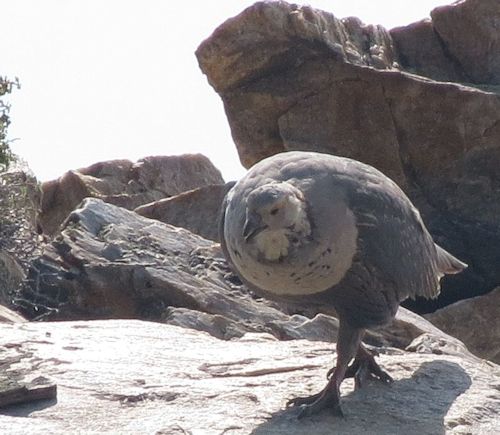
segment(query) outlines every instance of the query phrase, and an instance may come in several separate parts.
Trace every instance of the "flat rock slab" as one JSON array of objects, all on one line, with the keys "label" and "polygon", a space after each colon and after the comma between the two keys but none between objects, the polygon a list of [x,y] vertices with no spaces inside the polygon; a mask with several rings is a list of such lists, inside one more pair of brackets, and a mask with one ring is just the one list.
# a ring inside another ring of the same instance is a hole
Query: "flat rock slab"
[{"label": "flat rock slab", "polygon": [[[343,384],[344,419],[325,414],[301,421],[296,420],[297,409],[284,409],[287,398],[314,392],[324,386],[326,369],[332,365],[332,343],[302,341],[278,341],[267,334],[248,334],[238,340],[222,341],[202,332],[149,322],[125,320],[0,324],[0,352],[3,371],[17,374],[22,368],[31,367],[33,377],[44,376],[58,385],[58,400],[9,407],[0,411],[0,433],[5,434],[55,434],[78,433],[121,434],[306,434],[395,434],[500,433],[500,374],[498,366],[469,356],[410,352],[389,348],[382,349],[380,361],[396,380],[391,386],[374,384],[352,393],[352,380]],[[415,349],[425,352],[428,347],[419,344]]]}]

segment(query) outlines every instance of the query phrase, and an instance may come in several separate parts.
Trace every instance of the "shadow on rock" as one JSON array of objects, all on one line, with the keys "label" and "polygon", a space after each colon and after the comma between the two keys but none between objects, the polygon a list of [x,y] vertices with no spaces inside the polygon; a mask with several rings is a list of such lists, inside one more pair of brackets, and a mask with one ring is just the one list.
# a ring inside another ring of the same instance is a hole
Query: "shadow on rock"
[{"label": "shadow on rock", "polygon": [[303,420],[296,420],[297,409],[289,409],[278,412],[252,432],[253,435],[288,434],[354,434],[366,432],[372,434],[431,434],[436,435],[445,433],[444,419],[455,400],[471,386],[471,379],[458,364],[438,360],[422,364],[414,373],[411,378],[398,380],[388,386],[374,383],[362,389],[342,396],[342,404],[345,417],[339,418],[325,413]]},{"label": "shadow on rock", "polygon": [[17,404],[6,407],[0,410],[0,414],[13,417],[31,417],[31,414],[37,411],[40,411],[53,406],[57,404],[57,399],[49,399],[45,400],[40,400],[33,402],[22,404]]}]

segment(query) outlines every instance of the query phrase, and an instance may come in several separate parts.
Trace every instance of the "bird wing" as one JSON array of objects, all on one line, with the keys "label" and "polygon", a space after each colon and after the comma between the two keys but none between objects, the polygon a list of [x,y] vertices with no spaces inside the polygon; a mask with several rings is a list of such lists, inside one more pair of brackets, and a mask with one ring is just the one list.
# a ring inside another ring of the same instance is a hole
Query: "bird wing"
[{"label": "bird wing", "polygon": [[398,299],[402,301],[408,297],[422,296],[428,298],[435,298],[439,293],[439,280],[443,273],[439,270],[437,249],[417,210],[399,187],[389,179],[377,171],[371,170],[347,191],[347,198],[350,206],[354,213],[358,230],[358,248],[364,257],[363,261],[394,281],[398,290]]}]

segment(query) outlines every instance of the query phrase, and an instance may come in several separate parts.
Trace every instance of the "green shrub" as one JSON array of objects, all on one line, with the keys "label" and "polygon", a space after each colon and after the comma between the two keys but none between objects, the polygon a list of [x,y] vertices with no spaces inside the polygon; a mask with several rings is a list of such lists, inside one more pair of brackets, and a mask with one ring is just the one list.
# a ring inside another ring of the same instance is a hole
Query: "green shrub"
[{"label": "green shrub", "polygon": [[7,138],[7,130],[10,123],[9,113],[10,107],[1,97],[12,92],[13,87],[19,88],[19,80],[12,81],[5,77],[0,77],[0,172],[8,169],[10,164],[16,159],[10,148],[8,139]]}]

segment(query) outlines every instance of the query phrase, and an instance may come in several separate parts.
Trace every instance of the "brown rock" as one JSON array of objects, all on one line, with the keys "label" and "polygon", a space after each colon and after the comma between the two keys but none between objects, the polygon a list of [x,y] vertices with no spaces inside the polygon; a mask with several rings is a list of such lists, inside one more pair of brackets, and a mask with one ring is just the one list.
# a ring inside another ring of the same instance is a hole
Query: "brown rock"
[{"label": "brown rock", "polygon": [[89,167],[73,171],[69,171],[58,179],[42,183],[43,196],[39,224],[44,233],[50,235],[56,234],[61,224],[71,211],[86,197],[97,197],[107,202],[127,208],[132,209],[144,204],[202,186],[213,184],[222,184],[223,180],[221,174],[205,156],[198,155],[167,156],[147,157],[134,163],[127,160],[116,160],[97,163]]},{"label": "brown rock", "polygon": [[[348,18],[341,21],[332,14],[314,9],[309,6],[301,6],[281,1],[273,2],[258,2],[246,9],[239,15],[228,20],[214,31],[211,37],[204,41],[196,51],[197,58],[211,85],[220,93],[225,93],[242,85],[260,79],[262,71],[273,71],[277,67],[288,66],[293,70],[309,59],[303,56],[315,53],[329,54],[344,62],[360,66],[370,66],[383,69],[390,68],[395,60],[388,32],[382,26],[366,26],[357,18]],[[297,44],[293,53],[289,53],[292,42]],[[244,51],[246,58],[240,57]]]},{"label": "brown rock", "polygon": [[492,361],[496,363],[500,363],[500,331],[498,319],[499,315],[500,297],[500,286],[497,289],[485,295],[465,300],[460,301],[425,316],[431,322],[442,330],[464,342],[470,351],[478,356]]},{"label": "brown rock", "polygon": [[343,394],[345,418],[334,417],[326,412],[316,418],[296,421],[297,409],[285,409],[285,399],[314,392],[324,387],[324,370],[332,365],[331,343],[305,340],[279,341],[266,334],[248,334],[238,339],[223,341],[200,332],[172,326],[132,320],[72,322],[33,322],[20,325],[0,324],[0,346],[4,371],[18,377],[45,378],[58,385],[58,399],[6,408],[0,414],[0,426],[4,434],[36,433],[65,434],[71,433],[128,434],[234,434],[297,435],[307,433],[318,435],[353,434],[494,434],[500,432],[499,367],[465,354],[449,352],[446,343],[428,336],[415,345],[415,351],[410,352],[388,348],[381,349],[380,360],[396,379],[390,386],[374,382],[354,392],[352,380],[346,380]]},{"label": "brown rock", "polygon": [[[422,302],[419,309],[429,311],[441,305],[486,292],[500,283],[498,264],[500,240],[500,180],[496,170],[500,165],[500,98],[497,94],[455,84],[433,81],[395,69],[397,57],[390,35],[380,27],[364,26],[355,20],[337,20],[331,14],[282,2],[257,3],[222,25],[196,50],[200,66],[223,100],[230,125],[243,164],[248,167],[263,158],[278,152],[290,150],[312,150],[350,157],[375,166],[396,181],[406,192],[421,211],[427,225],[437,242],[472,265],[464,274],[444,281],[442,295],[437,302]],[[408,28],[407,32],[427,35],[422,44],[433,49],[429,69],[459,78],[461,74],[439,49],[430,29],[422,24]],[[423,54],[412,60],[422,68]]]},{"label": "brown rock", "polygon": [[409,72],[431,78],[439,81],[462,82],[468,81],[467,76],[458,63],[447,51],[443,43],[435,29],[431,20],[427,19],[406,26],[389,30],[394,43],[395,47],[398,54],[399,62],[402,68]]},{"label": "brown rock", "polygon": [[158,201],[138,207],[134,211],[143,216],[186,229],[209,240],[218,241],[219,237],[218,232],[218,221],[222,202],[226,194],[234,184],[233,182],[222,185],[211,185],[192,190],[169,198],[162,199]]},{"label": "brown rock", "polygon": [[[388,32],[380,26],[364,26],[358,19],[339,20],[329,13],[318,11],[308,6],[301,7],[281,1],[273,2],[259,2],[217,28],[212,36],[201,44],[196,53],[201,68],[214,88],[222,97],[226,104],[226,112],[242,163],[247,168],[263,158],[284,150],[277,126],[277,119],[300,99],[325,89],[324,75],[329,73],[329,65],[325,60],[330,58],[358,66],[368,66],[385,69],[393,67],[394,55]],[[295,80],[296,73],[301,73],[305,81]],[[318,75],[312,74],[311,64],[317,71]]]},{"label": "brown rock", "polygon": [[499,30],[500,8],[497,0],[467,0],[436,8],[431,13],[433,25],[446,50],[449,54],[463,70],[472,83],[500,85],[500,34]]}]

